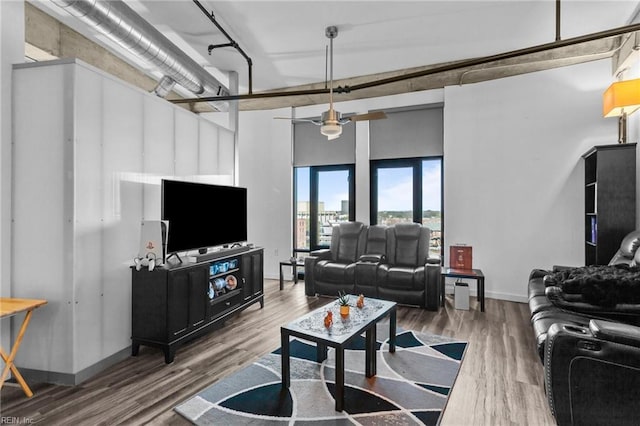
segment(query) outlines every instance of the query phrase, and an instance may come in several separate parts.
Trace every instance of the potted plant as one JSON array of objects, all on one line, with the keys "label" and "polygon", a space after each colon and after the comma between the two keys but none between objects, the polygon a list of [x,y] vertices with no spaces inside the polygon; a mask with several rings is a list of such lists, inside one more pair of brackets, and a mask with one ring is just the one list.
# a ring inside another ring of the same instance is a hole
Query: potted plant
[{"label": "potted plant", "polygon": [[349,296],[348,294],[339,292],[338,303],[340,307],[340,313],[343,318],[349,315],[350,301]]}]

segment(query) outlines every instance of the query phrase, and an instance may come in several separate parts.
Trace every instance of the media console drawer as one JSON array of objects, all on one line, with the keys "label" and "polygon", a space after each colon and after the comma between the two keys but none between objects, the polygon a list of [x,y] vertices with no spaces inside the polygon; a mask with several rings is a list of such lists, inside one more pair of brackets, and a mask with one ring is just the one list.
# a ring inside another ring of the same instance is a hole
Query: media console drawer
[{"label": "media console drawer", "polygon": [[236,294],[230,296],[225,298],[216,299],[209,301],[208,316],[209,319],[214,319],[227,311],[231,310],[238,306],[242,303],[242,296],[239,290]]}]

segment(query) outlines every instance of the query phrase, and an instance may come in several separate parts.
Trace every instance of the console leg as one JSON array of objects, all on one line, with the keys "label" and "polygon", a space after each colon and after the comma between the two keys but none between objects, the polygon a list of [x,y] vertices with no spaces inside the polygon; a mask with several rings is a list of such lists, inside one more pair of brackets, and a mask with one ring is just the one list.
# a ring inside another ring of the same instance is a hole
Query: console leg
[{"label": "console leg", "polygon": [[139,343],[134,341],[133,343],[132,341],[132,348],[131,352],[132,356],[137,356],[139,352],[140,345]]},{"label": "console leg", "polygon": [[168,346],[164,348],[165,362],[167,364],[171,364],[174,360],[175,352],[175,348],[170,346]]}]

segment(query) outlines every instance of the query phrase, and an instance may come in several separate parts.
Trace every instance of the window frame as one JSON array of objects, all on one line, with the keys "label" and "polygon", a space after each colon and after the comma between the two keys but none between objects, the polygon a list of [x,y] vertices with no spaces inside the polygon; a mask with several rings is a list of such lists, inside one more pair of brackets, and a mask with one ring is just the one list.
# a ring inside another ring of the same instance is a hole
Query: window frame
[{"label": "window frame", "polygon": [[[327,245],[319,245],[317,236],[318,232],[318,219],[319,173],[331,171],[347,171],[348,175],[349,206],[348,211],[348,221],[355,221],[356,201],[355,194],[356,190],[355,185],[355,164],[340,164],[338,165],[304,166],[294,166],[293,174],[294,178],[293,193],[294,218],[293,231],[293,253],[308,253],[312,251],[330,247]],[[297,195],[298,186],[296,168],[309,168],[309,248],[303,248],[296,247],[297,243],[297,232],[298,202]]]},{"label": "window frame", "polygon": [[370,224],[375,226],[378,222],[378,170],[383,169],[408,167],[413,169],[413,222],[422,224],[423,206],[422,198],[423,194],[422,178],[423,162],[431,160],[439,160],[441,173],[440,177],[441,225],[441,240],[440,245],[441,257],[444,253],[445,218],[444,205],[444,156],[426,156],[422,157],[391,159],[370,160]]}]

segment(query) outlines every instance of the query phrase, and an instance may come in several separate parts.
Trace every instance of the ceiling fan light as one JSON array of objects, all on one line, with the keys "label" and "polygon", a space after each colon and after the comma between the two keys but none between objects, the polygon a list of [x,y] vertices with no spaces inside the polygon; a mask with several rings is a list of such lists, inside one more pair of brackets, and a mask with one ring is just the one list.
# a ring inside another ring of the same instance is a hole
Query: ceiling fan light
[{"label": "ceiling fan light", "polygon": [[342,127],[338,124],[330,123],[326,123],[321,126],[320,130],[322,135],[327,136],[329,140],[335,139],[340,136],[342,132]]}]

